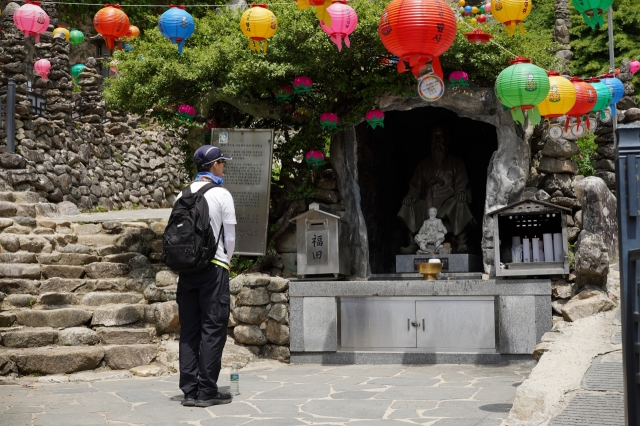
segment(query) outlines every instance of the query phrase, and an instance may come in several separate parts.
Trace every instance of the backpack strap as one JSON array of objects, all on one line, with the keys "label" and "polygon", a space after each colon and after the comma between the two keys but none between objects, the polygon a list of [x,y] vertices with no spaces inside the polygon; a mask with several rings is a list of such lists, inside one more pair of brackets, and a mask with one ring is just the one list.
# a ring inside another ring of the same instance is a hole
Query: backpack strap
[{"label": "backpack strap", "polygon": [[210,183],[208,183],[198,190],[197,193],[203,195],[209,190],[219,186],[221,186],[217,184],[212,182]]},{"label": "backpack strap", "polygon": [[[220,229],[218,238],[216,244],[216,249],[218,245],[220,240],[222,238],[224,253],[227,254],[227,253],[224,230],[224,224],[222,224]],[[213,182],[207,184],[198,190],[197,193],[200,194],[204,195],[207,191],[216,187],[219,187],[220,185]]]}]

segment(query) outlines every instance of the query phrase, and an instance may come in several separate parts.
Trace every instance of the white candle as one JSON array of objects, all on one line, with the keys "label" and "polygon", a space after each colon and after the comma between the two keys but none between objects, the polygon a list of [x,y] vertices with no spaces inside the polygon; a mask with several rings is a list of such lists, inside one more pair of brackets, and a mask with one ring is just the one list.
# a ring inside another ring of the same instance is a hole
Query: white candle
[{"label": "white candle", "polygon": [[531,241],[532,243],[533,262],[540,262],[540,256],[539,239],[534,237]]},{"label": "white candle", "polygon": [[544,261],[545,258],[543,246],[541,243],[539,246],[539,258],[541,262]]},{"label": "white candle", "polygon": [[531,251],[530,242],[528,238],[524,238],[523,241],[523,262],[526,263],[531,262]]},{"label": "white candle", "polygon": [[553,236],[554,259],[555,262],[563,261],[563,243],[562,234],[560,233],[554,233]]},{"label": "white candle", "polygon": [[548,233],[543,234],[544,253],[545,257],[544,258],[545,262],[553,262],[554,257],[553,256],[553,243],[552,234]]},{"label": "white candle", "polygon": [[521,240],[519,236],[515,236],[513,237],[512,238],[512,263],[518,263],[522,262],[522,251],[517,252],[515,247],[521,247]]}]

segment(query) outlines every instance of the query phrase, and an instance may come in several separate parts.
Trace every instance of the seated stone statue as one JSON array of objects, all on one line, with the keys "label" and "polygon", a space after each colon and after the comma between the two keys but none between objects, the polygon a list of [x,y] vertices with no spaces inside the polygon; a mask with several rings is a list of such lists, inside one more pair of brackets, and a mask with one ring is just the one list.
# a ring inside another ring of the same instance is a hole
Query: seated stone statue
[{"label": "seated stone statue", "polygon": [[[428,210],[433,207],[437,209],[437,218],[445,219],[445,223],[455,237],[456,243],[456,253],[468,253],[466,227],[474,221],[469,206],[471,199],[466,170],[463,161],[459,158],[451,155],[447,152],[444,134],[441,129],[437,128],[432,131],[432,156],[425,159],[417,166],[410,182],[409,190],[397,215],[402,219],[411,233],[412,238],[427,218]],[[414,254],[420,248],[414,243],[409,246],[401,248],[401,252],[407,254]]]},{"label": "seated stone statue", "polygon": [[415,237],[415,241],[421,249],[417,251],[420,254],[434,254],[440,249],[444,241],[447,230],[442,221],[436,217],[437,213],[437,209],[433,207],[429,209],[429,219],[425,220],[419,232]]}]

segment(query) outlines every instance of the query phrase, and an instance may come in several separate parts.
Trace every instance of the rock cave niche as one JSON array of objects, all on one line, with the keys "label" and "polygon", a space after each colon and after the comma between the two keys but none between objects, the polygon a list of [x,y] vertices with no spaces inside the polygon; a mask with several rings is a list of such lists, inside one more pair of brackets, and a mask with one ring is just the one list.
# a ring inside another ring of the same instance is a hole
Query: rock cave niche
[{"label": "rock cave niche", "polygon": [[396,217],[416,167],[423,159],[431,155],[431,130],[437,127],[442,128],[448,141],[448,149],[450,154],[460,158],[465,164],[472,196],[470,207],[477,225],[469,231],[468,244],[472,253],[482,256],[482,227],[487,186],[487,179],[489,163],[498,145],[496,127],[490,124],[463,117],[448,109],[435,107],[421,107],[403,111],[389,111],[385,113],[384,128],[371,129],[365,122],[356,126],[358,183],[360,187],[362,214],[367,227],[370,270],[371,274],[395,273],[395,258],[401,247],[409,244],[409,234],[403,222]]}]

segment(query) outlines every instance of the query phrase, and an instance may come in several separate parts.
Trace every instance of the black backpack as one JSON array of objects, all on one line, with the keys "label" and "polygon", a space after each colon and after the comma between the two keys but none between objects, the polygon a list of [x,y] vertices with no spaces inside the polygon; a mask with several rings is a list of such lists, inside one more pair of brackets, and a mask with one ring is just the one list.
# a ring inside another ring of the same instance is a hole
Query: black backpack
[{"label": "black backpack", "polygon": [[220,185],[209,183],[194,193],[189,186],[182,191],[182,195],[175,203],[162,239],[162,259],[166,266],[178,272],[188,273],[198,271],[207,267],[215,256],[220,239],[224,239],[224,230],[221,224],[220,237],[216,240],[211,225],[208,204],[204,196],[207,191]]}]

